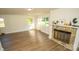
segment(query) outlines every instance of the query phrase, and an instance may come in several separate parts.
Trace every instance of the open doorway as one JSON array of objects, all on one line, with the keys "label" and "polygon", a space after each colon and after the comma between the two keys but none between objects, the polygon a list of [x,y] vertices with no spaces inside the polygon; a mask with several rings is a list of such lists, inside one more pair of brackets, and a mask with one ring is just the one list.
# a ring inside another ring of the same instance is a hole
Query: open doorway
[{"label": "open doorway", "polygon": [[49,25],[48,22],[49,24],[49,17],[47,16],[42,16],[44,17],[39,17],[37,23],[37,29],[47,34],[49,33],[48,29]]}]

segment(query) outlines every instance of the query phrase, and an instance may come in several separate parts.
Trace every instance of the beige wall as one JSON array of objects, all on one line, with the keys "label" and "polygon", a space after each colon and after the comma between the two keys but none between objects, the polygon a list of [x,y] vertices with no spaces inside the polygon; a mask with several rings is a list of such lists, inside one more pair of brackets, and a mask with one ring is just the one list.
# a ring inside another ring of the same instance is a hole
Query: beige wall
[{"label": "beige wall", "polygon": [[10,33],[17,32],[30,30],[30,29],[29,25],[24,21],[29,17],[26,15],[1,15],[0,17],[3,17],[5,21],[5,26],[7,26],[3,29],[1,30],[6,33]]},{"label": "beige wall", "polygon": [[[0,15],[0,17],[4,18],[5,24],[5,28],[3,28],[1,32],[3,32],[7,34],[8,33],[12,33],[17,32],[30,30],[30,26],[28,24],[27,25],[25,21],[28,17],[32,17],[33,18],[33,22],[35,27],[34,28],[38,27],[37,24],[37,22],[38,16],[44,16],[44,14],[40,15],[34,15],[35,16],[31,15],[33,16],[29,15]],[[41,26],[41,31],[46,32],[47,32],[47,29],[49,28]]]}]

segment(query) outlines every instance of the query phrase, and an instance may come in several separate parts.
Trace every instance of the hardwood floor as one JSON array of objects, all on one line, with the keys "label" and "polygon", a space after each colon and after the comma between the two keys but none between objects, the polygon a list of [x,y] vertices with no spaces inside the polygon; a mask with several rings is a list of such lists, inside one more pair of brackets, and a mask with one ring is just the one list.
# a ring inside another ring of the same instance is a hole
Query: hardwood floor
[{"label": "hardwood floor", "polygon": [[31,31],[20,32],[18,33],[8,34],[1,37],[2,38],[1,42],[2,40],[2,44],[5,51],[69,51],[69,50],[60,45],[53,41],[48,38],[48,35],[45,34],[39,31],[35,30],[31,30]]}]

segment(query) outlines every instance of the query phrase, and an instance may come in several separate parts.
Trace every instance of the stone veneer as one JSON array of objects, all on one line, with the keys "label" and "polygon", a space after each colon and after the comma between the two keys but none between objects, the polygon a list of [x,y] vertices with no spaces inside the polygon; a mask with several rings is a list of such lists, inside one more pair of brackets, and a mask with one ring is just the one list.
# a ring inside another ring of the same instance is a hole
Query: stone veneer
[{"label": "stone veneer", "polygon": [[[53,25],[52,28],[52,34],[53,32],[52,36],[53,34],[52,39],[53,40],[59,44],[60,44],[67,48],[71,50],[73,50],[74,43],[76,35],[77,28],[70,26],[65,26]],[[54,38],[54,29],[65,31],[67,32],[71,32],[71,35],[69,44],[65,43]]]}]

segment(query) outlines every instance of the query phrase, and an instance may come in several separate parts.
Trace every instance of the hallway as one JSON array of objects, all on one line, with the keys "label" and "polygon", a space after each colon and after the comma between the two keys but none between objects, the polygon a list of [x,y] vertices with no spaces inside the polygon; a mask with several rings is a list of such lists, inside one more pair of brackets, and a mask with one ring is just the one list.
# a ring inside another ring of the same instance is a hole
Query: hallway
[{"label": "hallway", "polygon": [[69,50],[60,45],[53,41],[48,38],[48,34],[47,36],[46,34],[41,32],[37,30],[32,30],[30,31],[21,32],[10,34],[9,34],[2,36],[2,44],[5,51],[69,51]]}]

